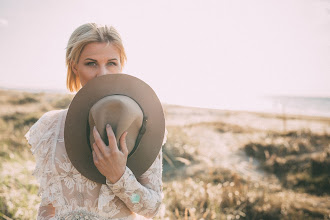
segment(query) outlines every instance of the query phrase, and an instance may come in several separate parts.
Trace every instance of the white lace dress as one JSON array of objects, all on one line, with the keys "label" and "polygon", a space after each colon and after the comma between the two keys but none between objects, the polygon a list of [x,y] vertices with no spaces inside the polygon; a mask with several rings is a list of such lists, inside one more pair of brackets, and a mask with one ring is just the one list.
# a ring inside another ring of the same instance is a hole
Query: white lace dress
[{"label": "white lace dress", "polygon": [[[64,126],[67,109],[62,110],[56,110],[45,113],[30,129],[25,136],[32,148],[31,149],[36,159],[36,167],[33,174],[38,180],[40,184],[39,194],[41,195],[41,202],[37,219],[58,219],[62,220],[83,219],[121,219],[123,220],[152,218],[158,211],[163,197],[162,190],[162,150],[150,168],[137,179],[127,166],[124,174],[116,183],[112,184],[107,181],[105,185],[91,181],[80,174],[71,163],[66,152],[64,142]],[[163,144],[166,142],[166,132]]]}]

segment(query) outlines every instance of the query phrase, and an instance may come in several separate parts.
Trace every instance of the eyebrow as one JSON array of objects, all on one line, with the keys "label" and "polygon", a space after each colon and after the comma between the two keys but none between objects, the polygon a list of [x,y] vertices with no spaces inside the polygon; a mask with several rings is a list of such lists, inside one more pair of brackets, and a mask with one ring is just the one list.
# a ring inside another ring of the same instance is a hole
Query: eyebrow
[{"label": "eyebrow", "polygon": [[[87,60],[91,60],[92,61],[97,62],[97,60],[89,58],[86,58],[85,61]],[[109,61],[113,61],[114,60],[118,61],[118,59],[117,58],[113,58],[108,60]]]}]

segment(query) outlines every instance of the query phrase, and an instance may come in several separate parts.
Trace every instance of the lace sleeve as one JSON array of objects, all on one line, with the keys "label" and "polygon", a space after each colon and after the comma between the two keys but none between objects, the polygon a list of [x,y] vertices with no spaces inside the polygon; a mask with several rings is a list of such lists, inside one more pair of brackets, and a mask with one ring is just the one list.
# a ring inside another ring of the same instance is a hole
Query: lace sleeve
[{"label": "lace sleeve", "polygon": [[44,205],[39,207],[38,216],[37,215],[37,220],[49,220],[53,219],[53,218],[55,214],[55,208],[51,205],[53,204],[47,204],[49,205]]},{"label": "lace sleeve", "polygon": [[166,128],[165,127],[165,131],[164,138],[162,144],[162,146],[166,143],[167,139],[168,132]]},{"label": "lace sleeve", "polygon": [[29,130],[26,134],[25,137],[28,141],[31,147],[32,154],[34,155],[36,161],[36,165],[33,174],[36,178],[40,184],[39,191],[39,195],[41,195],[42,199],[39,210],[38,219],[49,219],[53,213],[52,204],[56,195],[58,192],[52,183],[54,181],[53,174],[53,169],[51,157],[52,153],[52,149],[55,147],[57,134],[58,130],[59,111],[51,111],[44,114]]},{"label": "lace sleeve", "polygon": [[131,171],[127,166],[123,175],[116,183],[112,184],[108,181],[106,181],[107,184],[116,196],[118,196],[126,205],[130,210],[138,214],[148,218],[151,218],[156,215],[161,204],[162,198],[162,152],[161,150],[156,159],[149,169],[137,179]]}]

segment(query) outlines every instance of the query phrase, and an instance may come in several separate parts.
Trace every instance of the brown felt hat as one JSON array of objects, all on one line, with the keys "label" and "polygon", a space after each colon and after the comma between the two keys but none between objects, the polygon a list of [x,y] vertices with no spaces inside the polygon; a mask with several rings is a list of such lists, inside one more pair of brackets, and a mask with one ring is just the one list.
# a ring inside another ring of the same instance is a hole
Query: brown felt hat
[{"label": "brown felt hat", "polygon": [[108,140],[106,132],[106,125],[110,124],[116,137],[117,143],[119,146],[119,139],[124,132],[128,131],[126,142],[128,150],[128,154],[127,165],[137,177],[143,174],[149,168],[156,158],[161,148],[165,131],[165,121],[163,109],[159,99],[151,87],[141,80],[133,76],[126,74],[108,74],[96,78],[89,81],[74,97],[69,107],[66,118],[64,132],[65,147],[69,158],[74,167],[84,176],[93,181],[104,184],[107,180],[98,170],[94,164],[91,145],[94,141],[92,133],[92,129],[95,125],[104,142],[108,145]]}]

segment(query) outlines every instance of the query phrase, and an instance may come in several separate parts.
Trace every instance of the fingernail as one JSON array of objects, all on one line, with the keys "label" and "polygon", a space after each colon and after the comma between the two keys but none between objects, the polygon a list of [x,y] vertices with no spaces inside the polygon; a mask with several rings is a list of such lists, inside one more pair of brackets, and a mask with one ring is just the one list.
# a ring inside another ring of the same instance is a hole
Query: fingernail
[{"label": "fingernail", "polygon": [[108,124],[105,126],[108,128],[111,126]]},{"label": "fingernail", "polygon": [[93,130],[96,131],[96,127],[94,125]]}]

